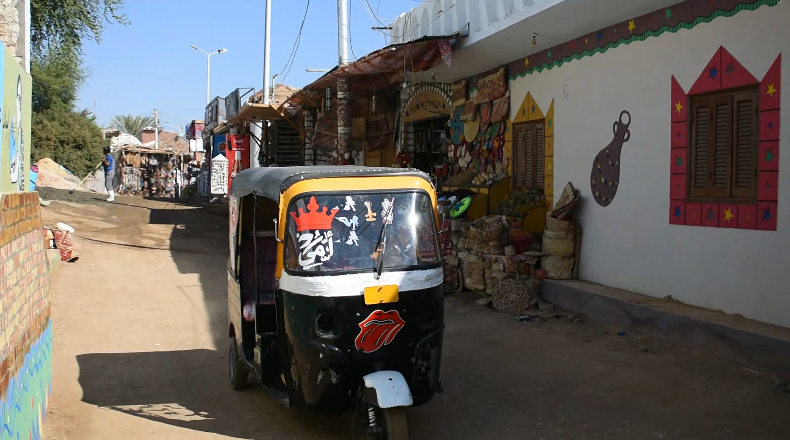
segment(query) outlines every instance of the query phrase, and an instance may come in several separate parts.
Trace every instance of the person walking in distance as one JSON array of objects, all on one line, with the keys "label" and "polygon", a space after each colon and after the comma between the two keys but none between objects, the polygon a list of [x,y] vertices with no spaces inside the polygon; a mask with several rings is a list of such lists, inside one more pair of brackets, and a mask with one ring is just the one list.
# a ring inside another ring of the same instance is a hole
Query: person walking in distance
[{"label": "person walking in distance", "polygon": [[113,188],[114,171],[115,165],[114,157],[112,156],[110,147],[106,146],[103,150],[105,156],[102,162],[105,174],[105,185],[109,195],[106,202],[115,202],[115,194]]}]

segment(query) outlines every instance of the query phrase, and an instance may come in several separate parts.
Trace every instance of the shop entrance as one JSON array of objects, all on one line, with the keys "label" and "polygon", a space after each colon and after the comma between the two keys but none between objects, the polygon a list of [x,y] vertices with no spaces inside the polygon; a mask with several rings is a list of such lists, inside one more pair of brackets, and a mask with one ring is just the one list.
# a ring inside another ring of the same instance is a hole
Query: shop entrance
[{"label": "shop entrance", "polygon": [[449,173],[448,152],[449,126],[449,116],[443,116],[413,123],[414,131],[414,167],[430,175],[436,179],[436,183],[439,184],[448,177]]}]

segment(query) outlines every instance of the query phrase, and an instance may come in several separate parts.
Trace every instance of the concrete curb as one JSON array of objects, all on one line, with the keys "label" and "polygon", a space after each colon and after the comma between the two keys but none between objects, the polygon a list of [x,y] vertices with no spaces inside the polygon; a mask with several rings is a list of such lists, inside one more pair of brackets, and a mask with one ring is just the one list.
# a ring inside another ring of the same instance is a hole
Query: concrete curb
[{"label": "concrete curb", "polygon": [[670,313],[666,311],[609,297],[577,285],[570,285],[561,281],[545,279],[541,287],[541,295],[545,301],[555,304],[559,308],[583,314],[595,320],[605,322],[625,330],[629,329],[655,333],[673,341],[700,350],[727,357],[733,357],[744,363],[767,370],[784,378],[790,378],[790,341],[783,340],[710,322],[703,321]]}]

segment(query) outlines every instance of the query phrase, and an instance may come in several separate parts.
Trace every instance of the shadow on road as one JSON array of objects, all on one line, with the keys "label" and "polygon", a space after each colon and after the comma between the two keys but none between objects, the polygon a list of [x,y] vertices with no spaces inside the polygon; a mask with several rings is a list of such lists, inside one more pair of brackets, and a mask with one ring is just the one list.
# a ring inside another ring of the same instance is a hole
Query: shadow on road
[{"label": "shadow on road", "polygon": [[83,402],[178,427],[233,437],[252,439],[293,438],[300,433],[306,439],[346,439],[351,430],[351,417],[328,417],[282,406],[269,398],[256,383],[251,383],[248,390],[237,392],[232,390],[226,378],[227,355],[213,350],[187,350],[156,352],[84,354],[77,356],[79,368],[79,383],[83,391]]},{"label": "shadow on road", "polygon": [[219,351],[225,353],[228,343],[227,291],[228,228],[227,219],[227,205],[221,206],[212,205],[199,208],[189,207],[179,208],[175,207],[167,209],[151,209],[148,222],[151,225],[174,225],[168,245],[173,260],[179,272],[183,274],[197,274],[210,324],[212,339]]}]

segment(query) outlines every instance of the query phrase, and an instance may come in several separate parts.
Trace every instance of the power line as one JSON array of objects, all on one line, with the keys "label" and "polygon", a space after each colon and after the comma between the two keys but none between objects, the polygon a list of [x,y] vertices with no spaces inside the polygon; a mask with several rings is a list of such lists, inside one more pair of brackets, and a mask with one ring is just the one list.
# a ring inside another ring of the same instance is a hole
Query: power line
[{"label": "power line", "polygon": [[[378,16],[379,7],[380,9],[381,0],[378,0],[376,11],[374,12],[369,0],[360,0],[360,2],[366,11],[376,23],[382,27],[386,27],[388,26],[383,22],[386,21],[392,22],[396,19],[388,20],[384,20]],[[387,45],[387,41],[388,35],[384,30],[378,30],[382,35],[384,40],[384,44]]]},{"label": "power line", "polygon": [[355,60],[359,59],[358,58],[355,53],[353,47],[351,34],[352,24],[352,9],[354,8],[349,7],[348,10],[348,29],[349,27],[348,33],[349,37],[348,38],[348,42],[351,52],[351,53]]},{"label": "power line", "polygon": [[[407,14],[407,15],[404,21],[404,29],[400,36],[390,36],[393,38],[401,38],[407,36],[411,33],[409,29],[411,26],[411,14]],[[429,21],[413,31],[418,32],[424,29],[431,24],[440,17],[446,12],[453,8],[456,5],[452,5],[445,10],[440,11],[438,14]]]},{"label": "power line", "polygon": [[[292,52],[284,68],[277,76],[281,76],[285,71],[285,73],[280,82],[280,84],[284,84],[287,77],[290,72],[292,66],[299,48],[300,43],[303,30],[308,13],[310,5],[310,0],[307,0],[306,6],[303,18],[296,38],[293,47]],[[269,93],[266,90],[265,93]]]}]

